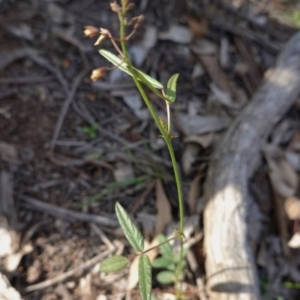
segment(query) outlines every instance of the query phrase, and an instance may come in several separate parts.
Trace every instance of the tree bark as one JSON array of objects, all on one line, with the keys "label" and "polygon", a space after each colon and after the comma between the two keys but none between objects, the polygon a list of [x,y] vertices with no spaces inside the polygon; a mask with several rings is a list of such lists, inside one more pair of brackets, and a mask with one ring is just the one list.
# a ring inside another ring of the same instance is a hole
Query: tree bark
[{"label": "tree bark", "polygon": [[210,300],[239,300],[260,299],[259,287],[254,256],[251,251],[247,235],[248,230],[247,217],[247,210],[249,205],[248,190],[248,181],[259,165],[261,158],[260,150],[274,126],[285,114],[300,94],[300,33],[297,33],[288,43],[278,58],[276,67],[265,76],[263,84],[255,94],[252,99],[233,123],[214,153],[209,168],[205,189],[206,206],[204,212],[204,227],[205,239],[207,286]]}]

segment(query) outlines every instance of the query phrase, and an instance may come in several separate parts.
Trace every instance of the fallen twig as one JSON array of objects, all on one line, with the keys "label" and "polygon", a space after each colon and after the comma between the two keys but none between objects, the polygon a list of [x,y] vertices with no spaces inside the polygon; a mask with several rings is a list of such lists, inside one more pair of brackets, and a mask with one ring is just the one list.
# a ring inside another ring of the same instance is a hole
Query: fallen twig
[{"label": "fallen twig", "polygon": [[63,208],[58,207],[38,200],[28,196],[22,195],[20,199],[24,201],[25,206],[31,209],[41,211],[55,217],[63,219],[70,222],[79,221],[96,223],[97,224],[106,226],[117,227],[118,223],[116,218],[106,217],[78,212],[69,209]]},{"label": "fallen twig", "polygon": [[54,79],[54,77],[50,75],[49,76],[39,77],[35,76],[29,77],[28,76],[24,77],[16,77],[4,78],[0,78],[0,84],[28,84],[43,83],[48,82]]},{"label": "fallen twig", "polygon": [[92,267],[101,260],[102,260],[114,251],[111,249],[109,249],[99,254],[91,259],[72,269],[58,276],[51,279],[46,280],[40,283],[29,286],[25,288],[25,292],[30,292],[43,289],[64,281],[75,274],[83,271],[87,269]]},{"label": "fallen twig", "polygon": [[72,86],[64,103],[60,112],[60,114],[56,124],[52,138],[51,143],[50,153],[52,153],[54,149],[56,142],[57,139],[69,107],[73,99],[77,89],[84,76],[85,76],[89,70],[85,69],[77,75],[73,82]]}]

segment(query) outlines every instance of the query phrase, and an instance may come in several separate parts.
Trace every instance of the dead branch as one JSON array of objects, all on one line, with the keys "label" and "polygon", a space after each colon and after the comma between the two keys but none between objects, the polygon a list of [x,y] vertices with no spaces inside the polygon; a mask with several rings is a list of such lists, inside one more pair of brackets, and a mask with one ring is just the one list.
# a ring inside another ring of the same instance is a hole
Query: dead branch
[{"label": "dead branch", "polygon": [[240,299],[247,300],[259,299],[259,289],[254,258],[247,240],[248,227],[246,221],[249,203],[247,182],[259,165],[261,158],[260,152],[263,144],[274,126],[284,115],[298,97],[300,90],[300,33],[297,33],[288,43],[279,57],[275,68],[266,78],[260,89],[256,92],[252,100],[234,122],[216,150],[212,158],[205,187],[206,207],[204,213],[206,264],[206,270],[209,296],[211,300],[218,299],[235,300]]},{"label": "dead branch", "polygon": [[32,197],[21,195],[22,205],[34,210],[40,211],[61,219],[65,220],[69,222],[80,221],[85,222],[89,222],[101,225],[114,227],[118,226],[118,222],[116,219],[109,217],[88,214],[64,208],[58,207],[54,205],[40,201]]}]

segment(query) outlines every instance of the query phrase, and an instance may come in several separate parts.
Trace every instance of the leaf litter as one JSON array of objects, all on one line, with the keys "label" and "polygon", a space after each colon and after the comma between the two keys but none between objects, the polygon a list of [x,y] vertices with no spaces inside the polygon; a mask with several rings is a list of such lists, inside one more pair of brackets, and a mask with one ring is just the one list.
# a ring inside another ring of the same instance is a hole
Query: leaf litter
[{"label": "leaf litter", "polygon": [[[127,84],[125,79],[117,69],[106,80],[92,84],[85,77],[76,93],[60,134],[59,145],[56,150],[63,161],[65,157],[77,157],[70,165],[57,164],[47,158],[47,142],[51,136],[68,82],[80,72],[83,64],[80,52],[83,48],[77,43],[69,43],[51,34],[55,26],[62,30],[66,28],[84,45],[81,33],[83,24],[97,23],[107,28],[111,24],[110,13],[103,3],[85,5],[76,1],[57,4],[49,3],[45,6],[28,7],[26,3],[21,7],[24,18],[19,19],[18,7],[1,3],[0,9],[7,5],[9,14],[3,14],[7,27],[12,29],[10,35],[0,35],[1,44],[6,46],[1,50],[2,63],[0,78],[16,79],[23,76],[33,80],[31,85],[13,83],[18,92],[1,98],[0,110],[9,105],[10,119],[0,118],[1,142],[9,142],[16,146],[21,155],[11,166],[14,171],[14,184],[15,194],[28,194],[57,206],[68,207],[68,214],[75,207],[85,213],[113,217],[112,202],[121,199],[130,208],[143,190],[131,190],[138,185],[136,178],[152,173],[146,180],[160,180],[163,186],[157,199],[164,199],[162,203],[156,202],[152,191],[139,209],[152,220],[156,216],[161,221],[176,220],[177,214],[172,215],[170,207],[175,194],[172,178],[172,170],[152,160],[147,147],[151,147],[162,155],[164,161],[168,159],[155,129],[151,127],[145,108],[138,97],[132,93],[132,83]],[[255,72],[235,38],[242,35],[243,43],[251,42],[250,54],[263,71],[274,62],[275,57],[272,51],[290,35],[290,31],[280,31],[264,24],[268,18],[262,9],[258,12],[243,7],[245,1],[239,1],[239,6],[231,6],[231,10],[220,10],[226,17],[226,23],[219,25],[209,14],[198,17],[185,16],[177,24],[174,15],[165,16],[155,9],[155,5],[143,1],[144,12],[149,23],[145,24],[144,34],[138,35],[132,40],[131,53],[137,65],[157,79],[168,78],[180,69],[178,96],[174,105],[174,115],[182,127],[183,131],[173,122],[173,129],[180,137],[174,141],[178,158],[194,148],[200,153],[181,165],[183,179],[186,184],[184,192],[192,213],[201,201],[203,181],[198,169],[206,170],[209,161],[201,161],[202,155],[210,156],[216,143],[249,99],[238,95],[239,89],[248,96],[250,91],[254,91],[253,79]],[[50,278],[91,257],[106,248],[82,221],[63,221],[58,224],[59,215],[50,217],[44,210],[45,217],[53,226],[40,226],[32,237],[33,252],[26,254],[21,262],[21,287]],[[271,171],[271,186],[281,196],[287,216],[288,238],[298,237],[297,226],[299,193],[298,189],[299,149],[297,141],[289,143],[298,125],[289,125],[294,116],[287,115],[288,124],[276,129],[270,138],[280,153],[279,160],[270,153],[266,154],[266,160]],[[62,283],[52,292],[46,289],[37,293],[39,297],[51,297],[58,299],[65,289],[70,295],[92,296],[96,299],[105,294],[106,299],[116,299],[125,292],[115,284],[100,285],[97,276],[88,274],[79,280]],[[280,272],[279,262],[284,263],[280,240],[271,229],[267,227],[264,243],[259,249],[267,258],[263,265],[270,281],[288,276],[295,280],[298,271],[292,268]],[[99,142],[85,140],[80,129],[86,125],[87,116],[98,124],[99,130],[119,135],[127,141],[131,150],[99,133]],[[19,213],[23,222],[27,225],[37,223],[42,220],[37,207],[21,199],[22,204]],[[88,144],[95,161],[99,159],[113,167],[113,170],[85,160],[82,155],[70,146],[70,141]],[[51,69],[57,76],[42,84],[45,91],[43,97],[38,96],[36,78],[48,76]],[[243,31],[230,27],[233,15],[243,19]],[[97,53],[86,51],[89,62],[95,67],[101,59]],[[271,48],[267,39],[261,40],[255,26],[265,30],[264,34],[272,37],[274,42]],[[24,38],[36,48],[36,53],[30,48],[18,48],[18,43]],[[83,206],[83,200],[99,194],[103,195],[92,205]],[[105,190],[109,183],[122,180],[132,179],[128,185],[119,184]],[[195,12],[199,9],[195,1],[188,1],[186,5],[188,10]],[[104,227],[109,239],[114,240],[118,235],[113,229]],[[38,54],[44,59],[38,67],[31,58]],[[109,92],[119,105],[111,105],[104,92]],[[264,221],[274,222],[271,212],[267,210],[264,214]],[[288,299],[292,299],[294,292],[278,289]],[[268,199],[274,196],[258,191],[258,197]],[[195,284],[191,279],[190,293],[196,295]],[[87,100],[86,91],[93,92],[93,101]],[[153,142],[134,145],[141,138]],[[2,91],[7,92],[7,86],[0,81]],[[167,224],[158,226],[154,221],[154,226],[163,230]],[[163,219],[164,208],[168,213],[168,218]],[[43,18],[33,18],[35,11]],[[288,257],[297,265],[296,257]],[[288,245],[299,247],[294,241]],[[155,216],[155,203],[159,206]],[[198,223],[194,222],[193,228],[199,227]],[[246,11],[246,15],[240,16],[241,11]],[[83,49],[92,49],[90,44]],[[27,28],[15,24],[26,24]],[[22,168],[17,168],[21,160]],[[48,61],[53,69],[47,67]],[[173,3],[167,3],[169,9]],[[163,116],[163,110],[157,106]],[[248,86],[247,80],[253,81]],[[125,273],[118,280],[124,279]],[[24,295],[24,300],[31,296]],[[63,182],[57,185],[50,183]],[[125,117],[121,112],[124,108]]]}]

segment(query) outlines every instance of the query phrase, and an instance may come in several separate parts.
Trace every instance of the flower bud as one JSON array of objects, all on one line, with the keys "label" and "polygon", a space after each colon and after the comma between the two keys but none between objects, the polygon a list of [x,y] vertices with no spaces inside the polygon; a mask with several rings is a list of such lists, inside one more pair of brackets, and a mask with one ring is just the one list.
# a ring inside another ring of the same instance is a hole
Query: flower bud
[{"label": "flower bud", "polygon": [[91,77],[90,77],[93,82],[94,80],[94,82],[102,78],[106,73],[108,69],[106,67],[103,67],[96,69],[92,71]]},{"label": "flower bud", "polygon": [[98,35],[99,35],[100,30],[97,28],[93,26],[85,26],[84,29],[84,33],[86,37],[92,37]]},{"label": "flower bud", "polygon": [[137,18],[135,22],[135,24],[133,30],[136,31],[140,28],[141,25],[145,18],[144,15],[139,15],[141,16],[135,17]]},{"label": "flower bud", "polygon": [[94,46],[95,46],[99,45],[102,41],[103,40],[105,39],[105,36],[101,34],[94,44]]},{"label": "flower bud", "polygon": [[134,3],[130,3],[128,4],[127,4],[126,8],[126,12],[130,10],[134,7]]},{"label": "flower bud", "polygon": [[113,12],[117,13],[121,13],[121,11],[122,11],[120,6],[115,2],[117,1],[115,1],[110,4],[110,5]]}]

